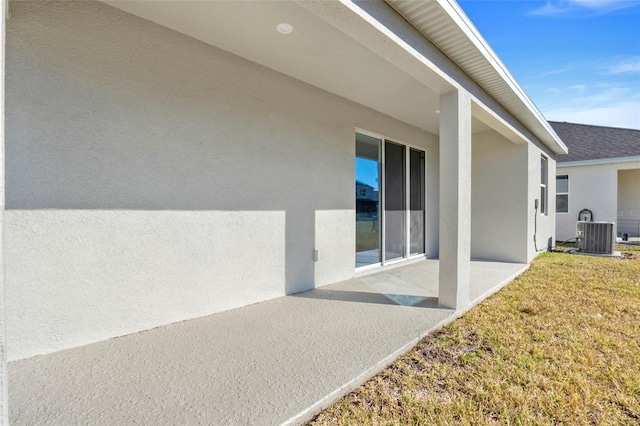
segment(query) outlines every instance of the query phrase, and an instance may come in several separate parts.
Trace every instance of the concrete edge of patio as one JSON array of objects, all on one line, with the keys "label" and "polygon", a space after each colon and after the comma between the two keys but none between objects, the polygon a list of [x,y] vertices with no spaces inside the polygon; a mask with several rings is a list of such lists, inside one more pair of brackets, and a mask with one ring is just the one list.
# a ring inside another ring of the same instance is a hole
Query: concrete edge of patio
[{"label": "concrete edge of patio", "polygon": [[443,328],[451,323],[492,295],[499,291],[529,269],[530,265],[526,265],[519,271],[510,276],[494,287],[477,297],[462,308],[455,311],[443,320],[426,330],[418,336],[399,348],[395,351],[351,380],[347,382],[296,415],[281,424],[283,426],[291,426],[303,424],[311,419],[340,399],[370,379],[390,365],[398,358],[410,351],[421,339]]}]

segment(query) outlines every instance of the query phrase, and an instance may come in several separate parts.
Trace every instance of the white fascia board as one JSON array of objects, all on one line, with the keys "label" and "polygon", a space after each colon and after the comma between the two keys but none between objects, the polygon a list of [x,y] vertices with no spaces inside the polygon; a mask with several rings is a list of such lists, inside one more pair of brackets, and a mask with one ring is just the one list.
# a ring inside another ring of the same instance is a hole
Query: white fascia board
[{"label": "white fascia board", "polygon": [[492,130],[494,130],[513,142],[519,145],[529,143],[531,142],[529,138],[505,120],[503,119],[501,115],[482,102],[475,96],[471,95],[473,101],[472,104],[472,112],[473,116],[490,126]]},{"label": "white fascia board", "polygon": [[560,148],[560,152],[554,150],[557,154],[564,153],[568,153],[568,149],[539,110],[527,95],[496,54],[475,26],[459,6],[454,0],[436,0],[458,25],[477,50],[484,56],[492,67],[494,71],[498,73],[502,79],[508,86],[512,92],[516,94],[538,121],[546,132],[549,133],[553,140]]},{"label": "white fascia board", "polygon": [[[536,137],[556,154],[567,154],[567,148],[541,113],[511,75],[492,49],[455,1],[451,0],[433,0],[454,23],[456,29],[470,44],[473,49],[485,58],[487,62],[487,71],[497,75],[504,86],[521,104],[529,113],[535,123],[533,128],[528,128]],[[458,66],[466,73],[463,64],[457,62]],[[517,118],[519,114],[513,111],[508,111]],[[440,46],[437,46],[448,56],[448,52]],[[498,103],[503,104],[500,99],[496,99]],[[517,119],[524,125],[523,121],[519,118]]]},{"label": "white fascia board", "polygon": [[[437,88],[442,94],[451,90],[460,90],[469,93],[473,101],[472,106],[474,114],[483,121],[490,124],[497,131],[510,140],[518,144],[530,142],[530,140],[518,130],[501,117],[494,109],[487,105],[478,97],[464,89],[462,85],[412,46],[365,11],[352,0],[339,0],[339,3],[346,7],[357,16],[362,19],[374,28],[428,68],[434,74],[439,76],[448,87],[443,90],[442,86]],[[333,2],[319,2],[323,7],[327,8]],[[308,2],[301,1],[301,4],[309,8],[310,6]]]},{"label": "white fascia board", "polygon": [[621,157],[613,158],[597,159],[576,161],[564,162],[557,162],[556,168],[560,168],[571,167],[596,165],[609,164],[624,163],[633,162],[640,162],[640,156],[635,156],[631,157]]},{"label": "white fascia board", "polygon": [[[424,69],[419,71],[405,62],[395,64],[400,68],[419,81],[424,82],[424,76],[420,75],[426,71],[437,78],[430,82],[431,88],[440,93],[445,93],[451,90],[466,90],[463,85],[399,36],[364,10],[353,0],[340,0],[333,2],[296,0],[297,3],[327,22],[341,30],[358,42],[389,60],[389,45],[371,34],[365,36],[367,30],[353,22],[345,26],[350,19],[340,8],[346,8],[358,18],[364,21],[379,34],[416,60]],[[438,5],[454,22],[458,31],[471,42],[475,49],[483,54],[491,64],[490,70],[499,74],[500,78],[519,99],[538,125],[536,129],[529,129],[539,140],[556,154],[567,154],[567,149],[550,125],[525,94],[472,24],[457,5],[446,0],[434,0],[434,4]],[[531,142],[529,138],[508,123],[492,108],[476,96],[471,94],[474,104],[485,111],[484,117],[490,117],[490,121],[497,126],[500,133],[517,143]],[[463,68],[451,60],[440,47],[430,41],[428,42],[441,52],[459,69],[472,80]],[[528,128],[514,112],[504,109]],[[500,100],[491,98],[499,107],[504,108]],[[478,82],[474,81],[481,88]]]}]

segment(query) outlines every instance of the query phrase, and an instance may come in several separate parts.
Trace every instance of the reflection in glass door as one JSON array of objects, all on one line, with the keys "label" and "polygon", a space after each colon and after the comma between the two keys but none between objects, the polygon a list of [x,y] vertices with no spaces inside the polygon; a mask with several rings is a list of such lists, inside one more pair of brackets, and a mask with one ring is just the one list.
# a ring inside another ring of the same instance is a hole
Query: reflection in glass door
[{"label": "reflection in glass door", "polygon": [[425,152],[378,137],[356,133],[355,183],[356,199],[356,267],[382,264],[424,254],[426,250],[425,234],[426,224]]},{"label": "reflection in glass door", "polygon": [[392,142],[386,141],[384,155],[384,188],[383,193],[385,212],[384,230],[385,240],[385,261],[399,259],[405,257],[406,217],[406,194],[405,190],[406,180],[406,175],[405,170],[406,164],[405,153],[406,151],[404,146]]},{"label": "reflection in glass door", "polygon": [[422,254],[425,253],[425,153],[414,149],[410,149],[409,167],[410,169],[410,192],[409,196],[410,212],[410,255]]},{"label": "reflection in glass door", "polygon": [[381,259],[380,206],[379,198],[380,162],[381,140],[376,138],[356,133],[355,185],[356,189],[356,267],[380,263]]}]

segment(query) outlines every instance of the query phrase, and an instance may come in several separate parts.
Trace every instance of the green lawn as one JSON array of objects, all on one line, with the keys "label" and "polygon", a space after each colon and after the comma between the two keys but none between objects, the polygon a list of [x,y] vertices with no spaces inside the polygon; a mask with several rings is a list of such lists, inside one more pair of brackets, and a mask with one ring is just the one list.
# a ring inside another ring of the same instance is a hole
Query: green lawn
[{"label": "green lawn", "polygon": [[627,256],[625,260],[546,252],[533,261],[530,269],[502,290],[438,333],[424,339],[412,350],[368,382],[333,405],[309,424],[316,425],[433,425],[484,425],[507,424],[523,425],[556,424],[579,425],[640,425],[640,247],[618,246]]},{"label": "green lawn", "polygon": [[374,226],[374,221],[356,221],[356,252],[371,250],[380,248],[379,237],[379,226]]}]

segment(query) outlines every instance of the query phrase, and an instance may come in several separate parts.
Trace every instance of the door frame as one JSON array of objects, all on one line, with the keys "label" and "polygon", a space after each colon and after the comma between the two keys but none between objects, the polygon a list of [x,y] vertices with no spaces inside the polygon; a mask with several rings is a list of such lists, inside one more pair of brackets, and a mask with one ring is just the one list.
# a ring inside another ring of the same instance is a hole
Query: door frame
[{"label": "door frame", "polygon": [[[375,138],[381,141],[380,154],[379,198],[380,206],[379,230],[380,234],[380,262],[355,268],[357,272],[364,271],[370,269],[401,263],[409,260],[428,256],[429,249],[428,238],[428,213],[428,149],[415,144],[405,142],[400,139],[390,137],[364,129],[356,127],[354,134],[359,133],[365,136]],[[389,261],[385,260],[385,224],[386,214],[385,207],[386,196],[384,188],[386,176],[385,175],[385,142],[388,141],[402,146],[406,149],[405,158],[405,244],[403,257]],[[410,149],[412,149],[423,152],[425,157],[424,176],[424,236],[424,253],[410,255],[410,239]]]}]

